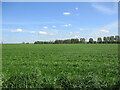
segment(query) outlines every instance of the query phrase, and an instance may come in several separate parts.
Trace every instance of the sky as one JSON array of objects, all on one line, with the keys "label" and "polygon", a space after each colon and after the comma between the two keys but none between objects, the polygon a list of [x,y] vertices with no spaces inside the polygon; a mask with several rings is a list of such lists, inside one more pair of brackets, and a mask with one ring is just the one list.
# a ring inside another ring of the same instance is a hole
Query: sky
[{"label": "sky", "polygon": [[36,41],[52,41],[60,39],[60,40],[74,38],[80,38],[84,37],[87,41],[90,38],[94,38],[95,41],[98,37],[110,36],[113,35],[118,35],[118,3],[116,2],[3,2],[2,5],[2,21],[3,27],[2,25],[3,34],[2,32],[3,37],[2,38],[3,42],[8,43],[30,42],[32,43]]}]

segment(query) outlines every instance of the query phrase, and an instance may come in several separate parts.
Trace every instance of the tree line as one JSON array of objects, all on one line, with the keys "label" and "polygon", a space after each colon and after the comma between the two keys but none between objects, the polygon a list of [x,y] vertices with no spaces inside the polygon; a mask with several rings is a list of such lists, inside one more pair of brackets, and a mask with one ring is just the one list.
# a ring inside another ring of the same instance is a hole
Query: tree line
[{"label": "tree line", "polygon": [[62,40],[48,41],[35,41],[34,44],[98,44],[96,43],[101,44],[115,44],[113,43],[119,44],[120,42],[120,36],[108,36],[106,37],[102,37],[104,38],[98,37],[96,42],[93,38],[89,38],[89,42],[88,40],[87,42],[85,38],[81,38],[79,39],[77,38],[73,39],[75,38]]}]

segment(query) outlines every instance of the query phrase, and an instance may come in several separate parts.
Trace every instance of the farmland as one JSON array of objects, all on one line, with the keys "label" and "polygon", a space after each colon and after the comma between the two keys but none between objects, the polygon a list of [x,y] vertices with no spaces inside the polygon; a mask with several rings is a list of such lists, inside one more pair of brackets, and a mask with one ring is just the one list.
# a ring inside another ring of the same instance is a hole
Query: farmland
[{"label": "farmland", "polygon": [[3,49],[2,53],[2,57],[3,83],[3,88],[77,88],[86,89],[90,88],[95,89],[107,89],[116,88],[118,83],[117,83],[119,79],[118,72],[119,74],[118,67],[119,69],[118,60],[118,45],[116,44],[41,44],[37,45],[33,44],[3,44],[2,49]]}]

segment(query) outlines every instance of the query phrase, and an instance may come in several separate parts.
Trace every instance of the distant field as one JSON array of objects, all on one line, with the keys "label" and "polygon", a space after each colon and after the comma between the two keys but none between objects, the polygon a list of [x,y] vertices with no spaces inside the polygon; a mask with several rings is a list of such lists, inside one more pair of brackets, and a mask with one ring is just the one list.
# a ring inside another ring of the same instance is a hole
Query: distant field
[{"label": "distant field", "polygon": [[3,47],[3,61],[2,59],[3,67],[3,87],[6,88],[46,88],[44,87],[51,88],[49,87],[56,88],[78,88],[85,89],[90,88],[94,89],[107,88],[112,88],[117,87],[118,75],[118,66],[119,68],[118,61],[118,45],[116,44],[45,44],[41,45],[27,44],[4,44]]}]

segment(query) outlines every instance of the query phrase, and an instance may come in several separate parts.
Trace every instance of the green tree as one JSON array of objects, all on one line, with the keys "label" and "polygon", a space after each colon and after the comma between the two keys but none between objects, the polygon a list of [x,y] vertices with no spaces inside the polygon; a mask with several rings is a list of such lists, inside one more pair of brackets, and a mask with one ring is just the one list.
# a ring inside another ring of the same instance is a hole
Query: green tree
[{"label": "green tree", "polygon": [[79,39],[75,38],[77,39],[71,39],[71,42],[72,44],[79,43]]},{"label": "green tree", "polygon": [[94,42],[93,38],[90,38],[89,41],[89,43],[94,43]]},{"label": "green tree", "polygon": [[79,39],[76,38],[75,41],[75,43],[79,43]]},{"label": "green tree", "polygon": [[25,44],[25,42],[22,42],[22,44]]},{"label": "green tree", "polygon": [[74,44],[75,43],[75,39],[71,39],[71,43]]},{"label": "green tree", "polygon": [[107,39],[107,43],[110,43],[110,37],[108,35]]},{"label": "green tree", "polygon": [[45,42],[41,41],[38,41],[34,42],[34,44],[43,44]]},{"label": "green tree", "polygon": [[103,37],[103,43],[107,43],[107,37]]},{"label": "green tree", "polygon": [[49,44],[49,42],[45,41],[44,40],[44,44]]},{"label": "green tree", "polygon": [[67,39],[62,41],[64,42],[62,43],[67,44],[71,44],[71,39]]},{"label": "green tree", "polygon": [[80,43],[85,43],[85,38],[80,38]]},{"label": "green tree", "polygon": [[53,41],[49,41],[49,44],[54,44],[54,42]]},{"label": "green tree", "polygon": [[119,36],[115,36],[114,41],[116,42],[114,43],[119,43],[120,36],[119,38]]},{"label": "green tree", "polygon": [[97,40],[97,43],[102,43],[102,38],[100,36]]},{"label": "green tree", "polygon": [[110,43],[114,43],[114,36],[110,36]]},{"label": "green tree", "polygon": [[63,42],[63,40],[55,40],[55,44],[62,44]]}]

